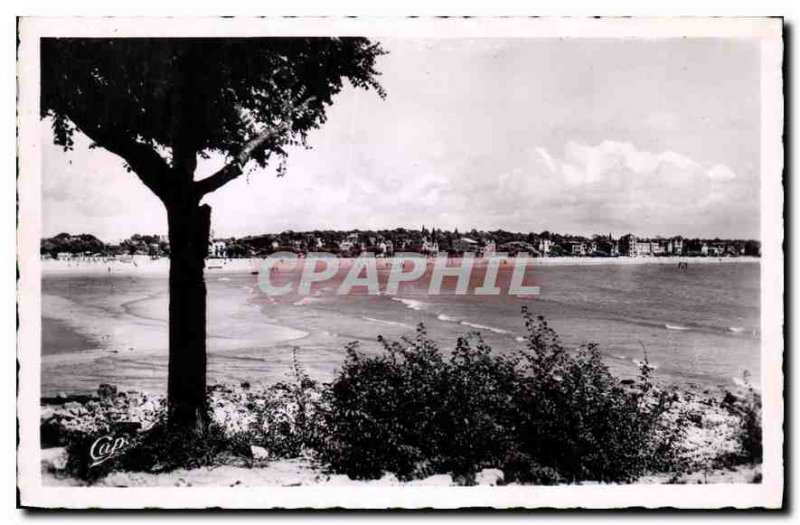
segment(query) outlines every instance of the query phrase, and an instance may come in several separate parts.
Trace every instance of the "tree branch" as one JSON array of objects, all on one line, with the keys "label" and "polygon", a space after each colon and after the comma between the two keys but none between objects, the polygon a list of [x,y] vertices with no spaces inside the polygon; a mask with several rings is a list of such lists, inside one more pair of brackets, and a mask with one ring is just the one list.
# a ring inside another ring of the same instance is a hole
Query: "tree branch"
[{"label": "tree branch", "polygon": [[300,104],[289,109],[287,118],[282,122],[259,134],[247,142],[236,157],[224,167],[212,175],[197,182],[195,187],[201,196],[213,192],[241,175],[245,166],[253,155],[257,151],[272,139],[279,137],[286,129],[291,133],[292,119],[292,114],[306,110],[315,97],[309,97]]},{"label": "tree branch", "polygon": [[120,157],[125,161],[144,184],[155,194],[163,200],[166,194],[166,175],[169,170],[169,166],[164,158],[150,147],[122,134],[106,129],[99,125],[82,120],[79,116],[70,115],[71,121],[90,139],[108,151]]}]

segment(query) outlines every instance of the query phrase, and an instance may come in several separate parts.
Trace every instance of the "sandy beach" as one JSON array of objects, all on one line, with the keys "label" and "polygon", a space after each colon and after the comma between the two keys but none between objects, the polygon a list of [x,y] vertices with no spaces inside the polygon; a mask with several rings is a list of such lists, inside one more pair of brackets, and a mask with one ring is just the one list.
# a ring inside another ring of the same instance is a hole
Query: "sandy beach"
[{"label": "sandy beach", "polygon": [[[54,275],[109,274],[167,275],[169,271],[169,259],[165,258],[152,259],[146,256],[136,256],[125,260],[97,258],[77,258],[69,260],[45,259],[41,261],[43,276]],[[608,265],[672,265],[676,266],[680,263],[693,264],[731,264],[760,262],[758,257],[741,256],[739,257],[615,257],[611,258],[597,257],[544,257],[530,258],[527,264],[531,266],[585,266]],[[236,258],[234,259],[210,259],[206,261],[207,277],[219,273],[230,273],[259,271],[263,266],[264,258]],[[353,258],[341,258],[338,263],[343,267],[349,267],[353,262]],[[378,259],[378,266],[383,267],[390,265],[391,258]],[[473,263],[477,266],[485,266],[488,260],[484,258],[476,258]],[[453,257],[448,262],[455,265],[461,264],[462,258]],[[427,259],[432,262],[432,258]]]},{"label": "sandy beach", "polygon": [[[82,282],[67,284],[81,290],[75,293],[48,293],[46,289],[42,295],[42,315],[44,324],[53,319],[62,327],[67,327],[80,337],[71,341],[71,351],[54,353],[45,348],[42,363],[42,395],[94,391],[101,382],[112,382],[121,388],[163,393],[166,383],[166,371],[168,352],[168,291],[163,277],[146,274],[112,279],[112,283],[98,284],[89,292]],[[257,307],[238,296],[221,294],[208,305],[209,325],[207,332],[209,352],[217,356],[209,361],[209,377],[221,382],[259,375],[270,381],[281,380],[290,365],[288,346],[292,341],[308,336],[306,332],[270,322],[261,315]],[[269,365],[262,359],[265,348],[288,350],[274,353]],[[87,346],[79,349],[80,342]]]},{"label": "sandy beach", "polygon": [[[285,459],[270,462],[265,466],[249,468],[225,465],[192,469],[180,469],[166,473],[128,472],[115,472],[93,484],[98,487],[280,487],[318,486],[366,488],[377,487],[455,487],[460,485],[451,475],[441,474],[401,483],[394,474],[387,474],[376,480],[354,480],[345,475],[327,474],[306,459]],[[676,481],[673,474],[648,475],[637,482],[648,484],[665,484],[750,483],[761,476],[761,466],[744,465],[727,469],[718,469],[681,475]],[[47,486],[86,486],[88,482],[54,473],[66,460],[63,447],[43,450],[43,479]],[[494,469],[486,469],[477,475],[476,486],[498,486],[502,481],[502,473]],[[597,483],[584,483],[584,485],[594,485]]]}]

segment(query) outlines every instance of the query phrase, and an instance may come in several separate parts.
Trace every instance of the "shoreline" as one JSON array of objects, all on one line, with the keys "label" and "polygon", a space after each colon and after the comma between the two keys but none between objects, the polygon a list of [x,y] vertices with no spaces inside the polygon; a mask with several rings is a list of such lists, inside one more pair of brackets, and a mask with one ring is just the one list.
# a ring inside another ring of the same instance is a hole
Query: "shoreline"
[{"label": "shoreline", "polygon": [[[169,271],[169,259],[165,257],[156,259],[145,256],[136,257],[130,261],[114,260],[105,260],[97,258],[66,260],[45,259],[41,261],[41,273],[43,277],[52,277],[64,275],[122,275],[167,276]],[[685,262],[690,267],[694,264],[728,264],[759,263],[761,258],[749,256],[725,257],[700,257],[678,256],[676,257],[544,257],[530,258],[528,263],[529,267],[557,266],[642,265],[646,264],[675,265]],[[205,265],[205,275],[248,272],[257,272],[262,268],[264,259],[260,257],[251,258],[221,259],[207,259]],[[376,259],[380,268],[387,268],[392,258]],[[339,258],[344,267],[350,266],[358,258]],[[488,258],[476,258],[474,263],[476,267],[486,266]],[[452,257],[447,261],[459,264],[463,259],[459,257]],[[434,258],[428,258],[429,262],[433,262]]]}]

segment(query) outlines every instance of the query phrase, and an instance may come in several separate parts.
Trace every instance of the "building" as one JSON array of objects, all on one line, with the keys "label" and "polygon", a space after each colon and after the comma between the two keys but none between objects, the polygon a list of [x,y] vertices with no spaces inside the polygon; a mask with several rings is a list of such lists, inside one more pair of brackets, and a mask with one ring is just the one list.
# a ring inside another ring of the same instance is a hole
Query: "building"
[{"label": "building", "polygon": [[227,242],[220,240],[216,240],[209,243],[208,256],[214,258],[223,258],[227,256]]},{"label": "building", "polygon": [[538,243],[536,247],[538,251],[543,257],[547,257],[549,255],[552,245],[552,241],[548,239],[539,239]]},{"label": "building", "polygon": [[631,234],[627,234],[619,238],[618,245],[618,251],[619,255],[626,256],[630,257],[635,256],[636,237]]},{"label": "building", "polygon": [[632,257],[650,256],[655,255],[654,250],[654,246],[657,247],[657,243],[655,243],[648,241],[638,241],[634,243]]},{"label": "building", "polygon": [[668,240],[666,246],[666,253],[669,255],[682,255],[684,252],[684,240],[680,237],[673,237]]},{"label": "building", "polygon": [[590,245],[590,253],[592,256],[607,257],[617,257],[619,253],[618,245],[609,234],[607,237],[603,236],[598,236]]},{"label": "building", "polygon": [[663,241],[657,241],[643,240],[637,239],[633,234],[627,234],[620,238],[618,244],[618,255],[633,257],[644,257],[664,255],[667,254],[667,244]]},{"label": "building", "polygon": [[586,247],[586,243],[580,242],[569,242],[568,245],[569,249],[569,253],[574,256],[585,256],[587,251]]},{"label": "building", "polygon": [[431,239],[426,236],[412,240],[405,243],[404,250],[410,252],[436,256],[439,252],[439,246],[437,241]]},{"label": "building", "polygon": [[346,253],[351,251],[355,247],[355,243],[353,241],[349,240],[344,240],[339,242],[338,247],[339,251],[343,253]]},{"label": "building", "polygon": [[515,257],[520,256],[520,254],[534,257],[538,257],[540,254],[532,244],[522,241],[510,241],[499,246],[499,252],[504,253],[511,257]]},{"label": "building", "polygon": [[381,257],[385,257],[392,256],[394,252],[393,247],[393,242],[389,239],[381,239],[376,245],[376,255]]},{"label": "building", "polygon": [[435,256],[439,254],[439,246],[437,241],[429,239],[430,238],[424,237],[422,244],[422,253]]},{"label": "building", "polygon": [[464,253],[467,252],[477,252],[479,247],[479,243],[477,241],[467,237],[461,237],[461,238],[454,240],[452,244],[452,248],[454,252]]},{"label": "building", "polygon": [[650,251],[651,255],[656,256],[661,256],[666,254],[666,244],[659,241],[655,241],[650,243]]}]

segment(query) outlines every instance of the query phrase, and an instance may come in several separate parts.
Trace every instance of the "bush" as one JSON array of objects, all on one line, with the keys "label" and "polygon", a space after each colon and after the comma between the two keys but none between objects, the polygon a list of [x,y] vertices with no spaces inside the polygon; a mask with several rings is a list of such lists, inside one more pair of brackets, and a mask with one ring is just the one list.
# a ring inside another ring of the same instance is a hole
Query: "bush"
[{"label": "bush", "polygon": [[446,384],[445,363],[437,348],[426,337],[424,329],[420,328],[415,340],[405,339],[408,349],[399,343],[389,343],[380,338],[387,353],[373,358],[367,358],[360,354],[355,343],[347,345],[345,362],[339,376],[326,393],[325,403],[330,406],[323,417],[326,433],[319,446],[319,458],[336,472],[343,472],[354,478],[379,478],[386,471],[394,472],[401,480],[426,474],[438,463],[441,440],[435,437],[441,430],[440,420],[444,409],[442,392]]},{"label": "bush", "polygon": [[505,428],[510,422],[513,389],[514,361],[491,356],[489,347],[476,335],[460,338],[451,358],[447,361],[420,325],[415,338],[405,338],[400,342],[388,342],[380,338],[386,352],[382,355],[368,358],[360,354],[355,344],[348,345],[345,365],[328,392],[325,405],[330,407],[325,414],[326,439],[320,443],[319,457],[336,471],[343,472],[354,478],[378,478],[386,471],[394,473],[400,480],[447,472],[468,478],[476,472],[476,466],[493,466],[503,457],[510,440]]},{"label": "bush", "polygon": [[584,346],[574,355],[566,351],[543,318],[534,318],[523,308],[527,333],[525,349],[510,356],[495,355],[477,333],[459,339],[453,352],[446,359],[421,325],[415,337],[391,343],[379,338],[386,352],[373,358],[360,353],[356,344],[349,345],[344,366],[326,394],[324,419],[327,433],[318,447],[319,458],[331,468],[355,478],[377,478],[389,471],[402,480],[445,472],[470,481],[482,468],[502,468],[507,481],[548,484],[589,480],[617,482],[628,481],[649,471],[675,467],[675,445],[681,431],[663,419],[673,397],[651,385],[649,365],[644,361],[636,388],[624,388],[603,363],[595,345]]},{"label": "bush", "polygon": [[641,365],[638,380],[631,388],[625,388],[602,361],[596,345],[591,344],[580,348],[574,356],[566,351],[555,333],[541,317],[535,318],[523,311],[528,334],[518,378],[520,387],[516,404],[518,448],[538,464],[553,469],[567,482],[589,481],[626,482],[651,471],[668,470],[675,467],[676,457],[675,445],[680,437],[680,428],[669,424],[663,417],[671,407],[673,397],[668,392],[655,389],[650,378],[652,369],[645,358]]},{"label": "bush", "polygon": [[294,381],[278,383],[265,389],[251,389],[248,384],[242,389],[219,386],[213,387],[211,401],[212,419],[226,429],[226,434],[234,439],[264,448],[272,459],[297,457],[310,454],[322,431],[318,407],[321,396],[321,386],[310,379],[298,362],[295,349],[293,349],[293,363]]},{"label": "bush", "polygon": [[760,463],[763,457],[762,436],[762,402],[760,394],[753,387],[749,380],[749,376],[746,372],[743,379],[747,389],[743,396],[738,397],[728,393],[723,400],[723,406],[732,414],[737,417],[739,423],[736,434],[736,438],[740,449],[736,457],[732,459],[732,463]]}]

